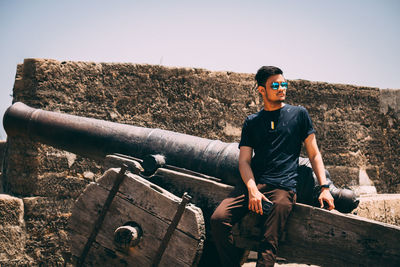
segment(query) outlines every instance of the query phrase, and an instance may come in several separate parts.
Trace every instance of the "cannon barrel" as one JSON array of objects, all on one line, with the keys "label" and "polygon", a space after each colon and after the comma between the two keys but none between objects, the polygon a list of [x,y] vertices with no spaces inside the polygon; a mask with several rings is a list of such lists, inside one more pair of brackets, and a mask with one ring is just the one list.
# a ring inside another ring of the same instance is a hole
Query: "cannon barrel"
[{"label": "cannon barrel", "polygon": [[241,181],[240,174],[238,170],[238,161],[239,151],[237,143],[228,143],[160,129],[152,129],[94,119],[36,109],[19,102],[17,102],[6,110],[3,120],[3,124],[8,136],[26,136],[32,140],[75,153],[89,158],[102,159],[108,154],[119,153],[143,159],[146,155],[161,154],[165,156],[167,164],[191,170],[221,179],[223,183],[234,185]]}]

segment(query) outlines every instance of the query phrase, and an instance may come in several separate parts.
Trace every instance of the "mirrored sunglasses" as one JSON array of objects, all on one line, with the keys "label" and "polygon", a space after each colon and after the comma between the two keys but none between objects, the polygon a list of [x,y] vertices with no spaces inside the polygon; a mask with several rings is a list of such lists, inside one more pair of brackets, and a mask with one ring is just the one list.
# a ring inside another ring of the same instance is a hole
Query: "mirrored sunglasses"
[{"label": "mirrored sunglasses", "polygon": [[279,82],[274,82],[271,84],[271,88],[274,90],[280,89],[279,88],[279,83],[280,85],[283,89],[287,89],[288,87],[288,83],[286,82],[277,83]]}]

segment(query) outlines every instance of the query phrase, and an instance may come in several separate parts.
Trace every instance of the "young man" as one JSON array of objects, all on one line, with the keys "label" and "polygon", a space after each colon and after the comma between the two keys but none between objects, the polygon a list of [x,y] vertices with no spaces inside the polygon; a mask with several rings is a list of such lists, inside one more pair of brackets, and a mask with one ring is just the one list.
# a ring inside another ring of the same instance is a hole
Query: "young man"
[{"label": "young man", "polygon": [[243,125],[241,140],[239,144],[240,151],[239,158],[239,169],[245,188],[237,187],[235,191],[218,206],[211,218],[211,230],[215,241],[222,265],[231,267],[239,265],[241,255],[240,250],[233,245],[232,226],[242,218],[249,210],[263,215],[262,203],[267,202],[274,203],[264,223],[264,233],[258,257],[257,266],[274,266],[278,245],[278,241],[284,229],[289,214],[296,199],[296,184],[298,160],[303,142],[314,171],[322,188],[319,200],[322,208],[326,201],[329,210],[334,208],[333,198],[327,187],[323,161],[316,142],[315,133],[307,111],[304,107],[285,104],[286,91],[288,86],[282,72],[279,68],[271,66],[263,66],[258,71],[255,77],[258,85],[257,89],[262,96],[264,104],[264,109],[247,117]]}]

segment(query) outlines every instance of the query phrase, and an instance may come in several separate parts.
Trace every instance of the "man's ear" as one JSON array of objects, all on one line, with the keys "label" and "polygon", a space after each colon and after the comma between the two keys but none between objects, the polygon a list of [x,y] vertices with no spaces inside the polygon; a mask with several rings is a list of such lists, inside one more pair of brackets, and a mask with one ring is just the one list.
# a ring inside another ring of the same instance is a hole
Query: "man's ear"
[{"label": "man's ear", "polygon": [[259,85],[257,89],[258,89],[259,93],[264,94],[265,94],[265,87]]}]

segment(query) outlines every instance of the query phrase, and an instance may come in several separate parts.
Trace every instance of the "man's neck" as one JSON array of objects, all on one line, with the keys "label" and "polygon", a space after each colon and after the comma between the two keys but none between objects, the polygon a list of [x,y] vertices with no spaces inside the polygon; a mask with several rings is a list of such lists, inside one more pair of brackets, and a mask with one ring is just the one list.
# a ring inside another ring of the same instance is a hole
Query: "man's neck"
[{"label": "man's neck", "polygon": [[286,104],[283,102],[274,102],[264,101],[264,110],[268,111],[272,111],[277,110],[283,107]]}]

